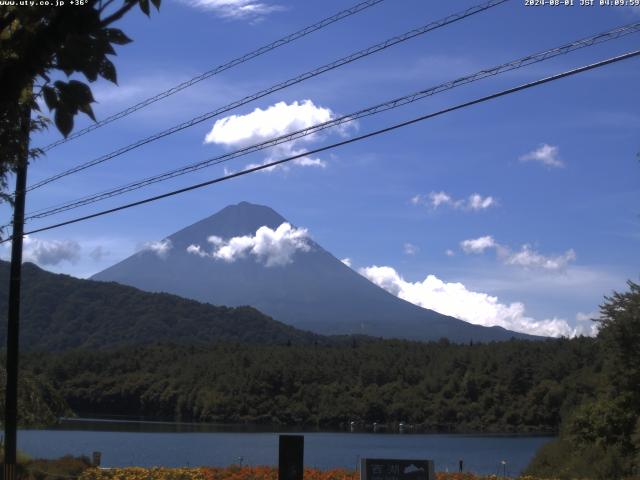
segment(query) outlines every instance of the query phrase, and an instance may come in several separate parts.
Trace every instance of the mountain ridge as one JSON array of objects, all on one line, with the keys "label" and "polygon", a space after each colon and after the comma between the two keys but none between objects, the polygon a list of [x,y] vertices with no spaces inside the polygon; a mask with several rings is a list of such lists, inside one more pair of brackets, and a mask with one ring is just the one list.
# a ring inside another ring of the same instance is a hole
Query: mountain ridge
[{"label": "mountain ridge", "polygon": [[[21,345],[28,350],[44,350],[55,351],[76,348],[105,348],[152,344],[165,342],[186,345],[206,345],[219,342],[239,342],[252,344],[327,343],[331,341],[309,332],[302,331],[277,321],[248,306],[230,308],[211,305],[165,293],[148,293],[133,287],[110,282],[97,282],[49,272],[26,262],[23,267],[21,314]],[[0,261],[0,342],[6,342],[6,320],[9,272],[9,262]]]}]

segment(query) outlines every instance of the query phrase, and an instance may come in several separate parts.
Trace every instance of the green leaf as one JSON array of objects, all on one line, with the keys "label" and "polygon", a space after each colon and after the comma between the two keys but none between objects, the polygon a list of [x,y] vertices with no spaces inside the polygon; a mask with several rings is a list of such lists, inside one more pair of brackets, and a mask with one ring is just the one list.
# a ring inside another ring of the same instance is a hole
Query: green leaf
[{"label": "green leaf", "polygon": [[70,92],[71,97],[75,100],[77,104],[85,104],[95,102],[94,98],[91,91],[90,87],[84,83],[76,80],[71,80],[68,84],[67,90]]},{"label": "green leaf", "polygon": [[102,54],[105,55],[105,54],[116,55],[116,53],[114,49],[111,44],[106,38],[102,37],[101,48]]},{"label": "green leaf", "polygon": [[78,108],[79,110],[87,115],[95,122],[96,120],[94,113],[90,104],[88,102],[87,104],[81,105]]},{"label": "green leaf", "polygon": [[114,64],[109,60],[104,57],[101,63],[100,62],[99,71],[100,75],[104,78],[116,84],[117,84],[117,75],[116,70]]},{"label": "green leaf", "polygon": [[162,0],[151,0],[151,2],[156,8],[159,12],[161,1]]},{"label": "green leaf", "polygon": [[104,28],[104,34],[105,38],[111,43],[118,45],[124,45],[132,42],[132,40],[123,33],[120,29],[112,28]]},{"label": "green leaf", "polygon": [[150,15],[150,11],[149,0],[139,0],[139,5],[141,10],[148,16]]},{"label": "green leaf", "polygon": [[97,80],[98,75],[100,72],[100,60],[94,56],[92,56],[85,61],[80,69],[90,82]]},{"label": "green leaf", "polygon": [[61,81],[56,81],[54,85],[55,85],[58,91],[58,103],[56,107],[58,111],[62,110],[66,111],[73,116],[77,113],[79,101],[76,97],[75,99],[73,89],[69,87],[69,84]]},{"label": "green leaf", "polygon": [[86,35],[72,34],[68,34],[62,47],[58,52],[56,68],[62,69],[68,76],[75,71],[82,71],[87,62],[91,60],[95,53],[96,40]]},{"label": "green leaf", "polygon": [[43,86],[42,91],[44,100],[50,111],[56,108],[58,104],[58,97],[57,93],[54,88],[47,86]]},{"label": "green leaf", "polygon": [[54,120],[57,128],[62,133],[64,137],[67,137],[73,128],[74,121],[73,120],[73,114],[69,111],[60,107],[56,109],[55,116]]}]

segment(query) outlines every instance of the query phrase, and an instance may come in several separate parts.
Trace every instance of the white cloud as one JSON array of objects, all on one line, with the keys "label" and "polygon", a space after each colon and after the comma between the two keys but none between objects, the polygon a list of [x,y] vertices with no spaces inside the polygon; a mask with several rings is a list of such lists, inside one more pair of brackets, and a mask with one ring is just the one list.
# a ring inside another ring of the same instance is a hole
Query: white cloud
[{"label": "white cloud", "polygon": [[341,262],[347,266],[351,268],[352,266],[352,261],[349,257],[341,259]]},{"label": "white cloud", "polygon": [[99,245],[94,248],[93,248],[89,254],[89,255],[94,261],[99,262],[105,257],[110,255],[110,252],[100,245]]},{"label": "white cloud", "polygon": [[[265,109],[256,108],[253,112],[245,115],[233,115],[217,120],[205,138],[205,143],[213,143],[230,147],[242,148],[251,145],[329,121],[336,117],[331,109],[315,105],[312,100],[305,100],[300,103],[296,101],[290,104],[279,102]],[[263,163],[252,163],[245,168],[251,168],[283,158],[303,154],[306,149],[298,147],[302,144],[313,142],[321,136],[318,132],[304,137],[272,147]],[[294,165],[325,168],[327,164],[323,159],[304,156],[291,161]],[[344,135],[350,126],[346,124],[332,130]],[[278,167],[273,167],[265,170],[270,171]]]},{"label": "white cloud", "polygon": [[142,248],[144,250],[150,251],[154,253],[161,258],[166,258],[169,252],[173,247],[172,243],[170,239],[164,239],[160,241],[154,241],[145,243]]},{"label": "white cloud", "polygon": [[445,255],[449,257],[451,257],[455,256],[455,252],[453,250],[449,249],[448,249],[445,251]]},{"label": "white cloud", "polygon": [[281,6],[254,0],[181,0],[187,4],[205,10],[214,11],[219,17],[234,19],[245,19],[256,20],[270,13],[284,9]]},{"label": "white cloud", "polygon": [[207,238],[207,240],[208,242],[215,246],[223,245],[224,241],[221,237],[214,235],[212,235]]},{"label": "white cloud", "polygon": [[244,258],[254,246],[256,242],[255,237],[249,236],[232,237],[229,241],[216,248],[213,253],[212,256],[217,259],[223,260],[229,263],[235,262],[237,259]]},{"label": "white cloud", "polygon": [[504,263],[508,265],[515,265],[527,268],[541,268],[547,270],[560,270],[566,267],[572,261],[576,259],[576,255],[574,250],[570,249],[561,255],[553,256],[545,256],[531,249],[531,246],[524,244],[519,252],[507,254],[504,259]]},{"label": "white cloud", "polygon": [[433,207],[436,208],[441,205],[448,204],[455,204],[454,200],[449,195],[444,192],[432,192],[429,194],[429,198]]},{"label": "white cloud", "polygon": [[588,313],[578,312],[576,315],[576,332],[578,335],[591,336],[596,336],[598,332],[599,328],[599,324],[595,320],[600,319],[600,313],[596,311],[593,311]]},{"label": "white cloud", "polygon": [[495,248],[497,245],[495,241],[492,236],[485,236],[474,239],[470,239],[460,242],[461,247],[465,253],[472,253],[479,254],[484,253],[485,250],[491,248]]},{"label": "white cloud", "polygon": [[419,205],[423,203],[423,195],[418,194],[413,197],[410,200],[413,205]]},{"label": "white cloud", "polygon": [[550,167],[563,167],[564,163],[559,156],[559,147],[546,144],[539,145],[539,148],[521,156],[520,155],[519,161],[524,162],[533,161],[538,162]]},{"label": "white cloud", "polygon": [[45,240],[33,238],[27,235],[23,241],[23,260],[45,266],[53,266],[65,261],[74,264],[79,260],[80,256],[81,247],[78,242],[71,240]]},{"label": "white cloud", "polygon": [[431,192],[427,195],[419,194],[411,198],[411,203],[415,205],[424,205],[434,209],[444,206],[459,210],[474,211],[481,211],[498,205],[497,200],[491,196],[484,197],[478,193],[474,193],[465,199],[456,199],[447,192],[442,191],[438,192]]},{"label": "white cloud", "polygon": [[188,246],[186,250],[188,253],[204,257],[205,257],[209,255],[198,245],[192,244]]},{"label": "white cloud", "polygon": [[214,143],[229,146],[245,146],[269,139],[275,136],[281,135],[312,126],[317,123],[326,122],[332,118],[332,110],[317,106],[310,100],[305,100],[300,103],[296,101],[290,104],[279,102],[264,110],[257,108],[251,113],[244,115],[233,115],[217,120],[205,138],[205,143]]},{"label": "white cloud", "polygon": [[485,293],[470,291],[461,283],[447,283],[430,274],[423,281],[411,282],[405,281],[396,270],[387,266],[372,266],[359,270],[360,273],[375,284],[397,296],[416,305],[426,308],[476,324],[486,326],[500,326],[510,330],[545,336],[572,336],[589,333],[582,325],[571,327],[566,320],[557,318],[537,320],[526,315],[524,303],[516,302],[508,304],[501,303],[498,298]]},{"label": "white cloud", "polygon": [[[140,250],[142,244],[137,244],[132,239],[124,237],[112,237],[74,236],[73,240],[68,239],[58,240],[47,240],[28,235],[24,237],[23,248],[23,261],[34,263],[52,272],[68,274],[80,278],[87,278],[110,265],[109,258],[118,257],[125,258],[133,252]],[[8,242],[0,245],[0,259],[10,261],[11,244]]]},{"label": "white cloud", "polygon": [[403,249],[404,253],[407,255],[413,255],[417,254],[420,250],[418,246],[412,244],[408,242],[404,244]]},{"label": "white cloud", "polygon": [[482,197],[480,194],[474,193],[469,197],[468,202],[468,208],[472,210],[483,210],[495,206],[497,202],[496,202],[494,198],[490,196],[486,197]]},{"label": "white cloud", "polygon": [[216,236],[210,236],[207,241],[213,245],[213,249],[210,253],[205,251],[198,245],[190,245],[186,248],[188,253],[204,257],[209,257],[230,263],[252,254],[259,261],[263,263],[268,267],[286,265],[292,262],[294,254],[298,251],[308,252],[311,248],[308,242],[309,238],[307,230],[303,228],[294,228],[288,223],[283,223],[274,230],[266,226],[260,227],[253,236],[249,235],[234,237],[228,240],[224,240]]},{"label": "white cloud", "polygon": [[495,249],[498,257],[505,265],[518,266],[525,268],[535,268],[552,271],[557,271],[565,269],[569,263],[576,259],[576,252],[572,249],[567,250],[564,254],[547,256],[540,253],[534,250],[527,244],[523,245],[519,251],[514,252],[507,246],[497,243],[492,236],[485,236],[474,239],[470,239],[459,242],[463,251],[468,254],[482,254],[488,249]]}]

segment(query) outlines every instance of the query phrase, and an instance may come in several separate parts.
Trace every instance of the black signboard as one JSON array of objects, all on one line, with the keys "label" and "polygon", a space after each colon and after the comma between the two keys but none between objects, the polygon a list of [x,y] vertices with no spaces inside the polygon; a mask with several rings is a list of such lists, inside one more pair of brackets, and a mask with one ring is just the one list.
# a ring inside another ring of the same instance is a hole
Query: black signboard
[{"label": "black signboard", "polygon": [[279,440],[279,459],[278,480],[303,480],[303,467],[304,445],[304,436],[300,435],[280,435]]},{"label": "black signboard", "polygon": [[434,464],[432,460],[387,459],[375,459],[361,458],[360,480],[435,480]]}]

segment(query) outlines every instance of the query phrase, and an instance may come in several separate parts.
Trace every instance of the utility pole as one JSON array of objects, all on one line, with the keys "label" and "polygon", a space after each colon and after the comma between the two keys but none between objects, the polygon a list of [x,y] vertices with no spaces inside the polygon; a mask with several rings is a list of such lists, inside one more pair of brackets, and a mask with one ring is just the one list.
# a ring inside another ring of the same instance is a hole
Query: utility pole
[{"label": "utility pole", "polygon": [[31,88],[28,93],[18,106],[20,113],[20,145],[17,152],[16,177],[16,184],[14,202],[12,242],[8,308],[7,343],[7,355],[6,366],[7,380],[5,397],[4,480],[16,480],[17,421],[18,360],[19,356],[19,328],[22,258],[27,171],[29,156],[29,143],[31,116],[30,104],[31,96]]}]

